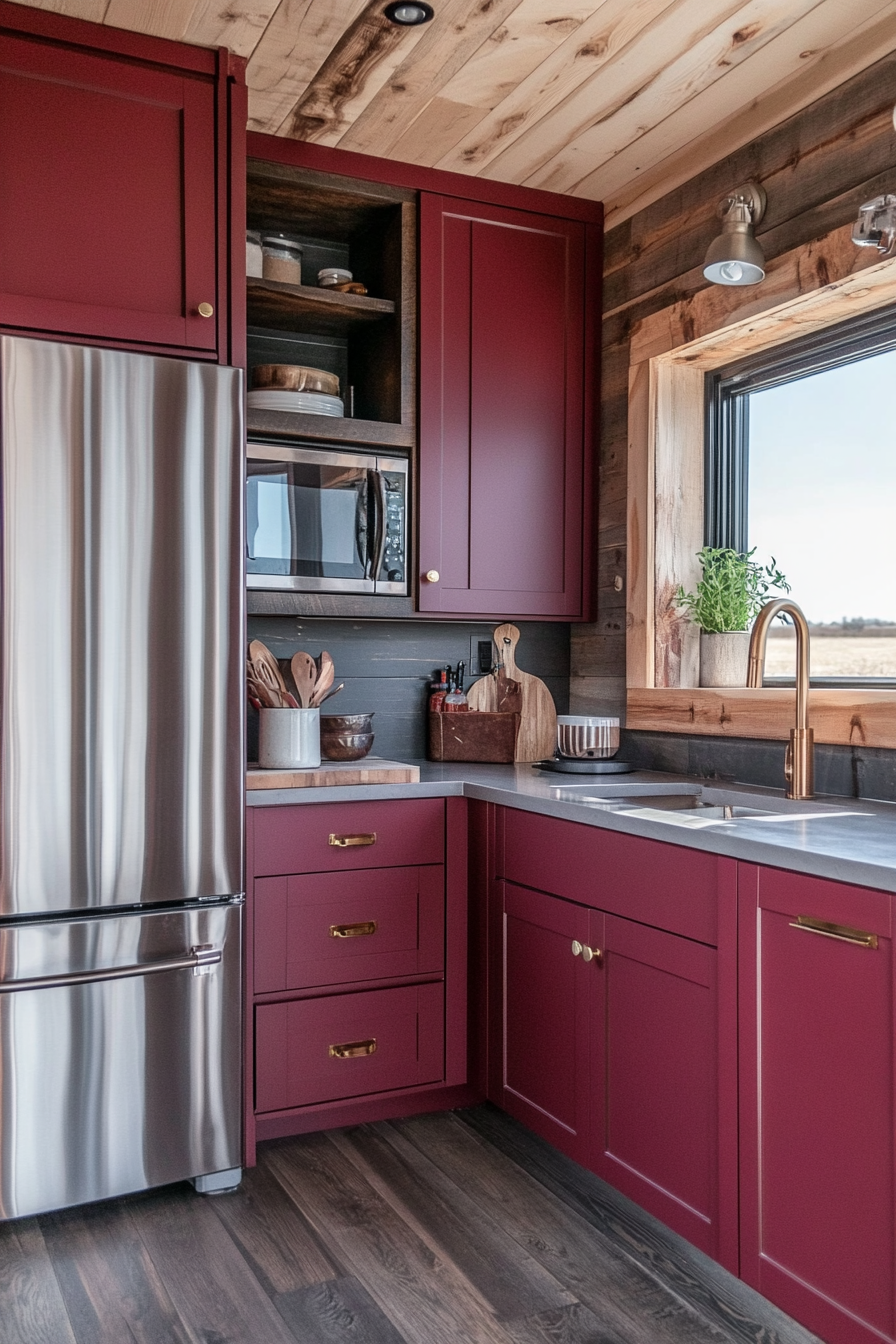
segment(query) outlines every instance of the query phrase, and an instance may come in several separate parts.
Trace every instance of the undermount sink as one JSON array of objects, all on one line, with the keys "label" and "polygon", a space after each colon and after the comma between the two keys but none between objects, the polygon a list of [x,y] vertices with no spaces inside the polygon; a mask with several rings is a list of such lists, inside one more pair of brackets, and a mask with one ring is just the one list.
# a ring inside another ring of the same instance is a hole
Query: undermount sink
[{"label": "undermount sink", "polygon": [[683,782],[666,784],[629,783],[568,785],[555,787],[554,792],[558,800],[579,802],[590,807],[645,819],[692,827],[735,823],[739,821],[770,823],[783,823],[866,815],[859,811],[828,803],[786,799],[782,797],[762,798],[744,791],[706,787]]}]

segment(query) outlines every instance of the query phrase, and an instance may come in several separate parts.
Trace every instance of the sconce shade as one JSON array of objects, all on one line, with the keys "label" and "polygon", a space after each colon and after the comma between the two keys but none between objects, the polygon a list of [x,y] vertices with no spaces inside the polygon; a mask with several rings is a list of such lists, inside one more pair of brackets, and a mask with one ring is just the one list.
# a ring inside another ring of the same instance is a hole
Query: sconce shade
[{"label": "sconce shade", "polygon": [[753,234],[754,225],[761,217],[762,212],[744,190],[740,189],[720,204],[719,212],[723,221],[721,234],[714,239],[707,250],[703,270],[704,276],[713,283],[730,286],[745,286],[758,283],[765,278],[765,258],[761,247]]}]

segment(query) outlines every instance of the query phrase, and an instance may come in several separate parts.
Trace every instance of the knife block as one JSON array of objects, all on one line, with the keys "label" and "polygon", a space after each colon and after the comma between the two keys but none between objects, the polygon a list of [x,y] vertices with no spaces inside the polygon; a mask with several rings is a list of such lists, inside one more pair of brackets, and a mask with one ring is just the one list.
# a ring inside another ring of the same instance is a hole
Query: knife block
[{"label": "knife block", "polygon": [[521,715],[517,712],[468,712],[429,713],[429,759],[441,762],[513,763]]}]

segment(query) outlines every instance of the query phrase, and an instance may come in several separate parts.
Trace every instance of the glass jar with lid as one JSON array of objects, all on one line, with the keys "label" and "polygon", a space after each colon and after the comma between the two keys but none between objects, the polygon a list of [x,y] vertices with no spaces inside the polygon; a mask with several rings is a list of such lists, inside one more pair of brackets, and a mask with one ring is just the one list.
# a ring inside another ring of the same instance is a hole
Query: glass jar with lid
[{"label": "glass jar with lid", "polygon": [[265,279],[296,285],[301,285],[301,270],[303,250],[302,244],[295,237],[281,233],[264,233],[261,238],[263,259],[263,275]]}]

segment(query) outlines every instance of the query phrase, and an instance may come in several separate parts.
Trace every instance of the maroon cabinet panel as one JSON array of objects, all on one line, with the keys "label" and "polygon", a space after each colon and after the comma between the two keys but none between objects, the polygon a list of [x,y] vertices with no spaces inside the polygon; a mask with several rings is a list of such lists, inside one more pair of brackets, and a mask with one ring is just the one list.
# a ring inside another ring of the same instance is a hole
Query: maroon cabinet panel
[{"label": "maroon cabinet panel", "polygon": [[255,872],[257,876],[405,865],[438,864],[444,860],[445,803],[440,799],[411,799],[376,802],[318,804],[257,808],[255,818]]},{"label": "maroon cabinet panel", "polygon": [[0,324],[10,327],[211,352],[217,345],[217,321],[198,314],[199,303],[218,307],[216,200],[216,81],[7,32],[0,32]]},{"label": "maroon cabinet panel", "polygon": [[[733,861],[510,809],[497,810],[493,865],[506,876],[492,886],[487,979],[490,1025],[488,1046],[490,1098],[736,1273],[738,1263],[736,867]],[[699,930],[705,942],[639,920],[648,918]],[[635,910],[638,919],[620,918],[613,909]],[[532,889],[537,880],[545,882],[556,895]]]},{"label": "maroon cabinet panel", "polygon": [[443,991],[441,984],[427,984],[256,1006],[256,1110],[262,1113],[372,1094],[439,1081],[444,1077],[444,1036]]},{"label": "maroon cabinet panel", "polygon": [[597,1090],[602,1103],[596,1122],[596,1169],[604,1178],[709,1254],[717,1254],[719,1203],[717,954],[713,948],[629,921],[607,915],[603,934],[602,991],[595,1052],[605,1088]]},{"label": "maroon cabinet panel", "polygon": [[547,891],[713,945],[718,941],[718,897],[720,874],[730,861],[694,850],[511,809],[504,809],[504,846],[498,857],[499,873],[516,882]]},{"label": "maroon cabinet panel", "polygon": [[581,618],[590,448],[585,443],[585,224],[424,193],[421,198],[420,347],[420,573],[438,572],[437,582],[420,581],[419,610],[434,613]]},{"label": "maroon cabinet panel", "polygon": [[590,1031],[595,986],[593,968],[571,953],[573,940],[589,943],[592,913],[582,906],[507,883],[503,887],[503,977],[500,1031],[503,1048],[494,1052],[495,1061],[500,1060],[500,1075],[491,1091],[491,1099],[570,1156],[584,1163],[589,1158],[591,1074]]},{"label": "maroon cabinet panel", "polygon": [[442,866],[383,869],[259,879],[255,885],[255,990],[256,994],[442,971],[444,964],[444,871]]},{"label": "maroon cabinet panel", "polygon": [[[863,1344],[896,1338],[896,1075],[894,1071],[894,973],[890,894],[741,864],[742,1274],[751,1284],[832,1344]],[[845,941],[795,926],[800,918],[844,926]],[[873,935],[877,946],[863,945],[862,935]]]}]

